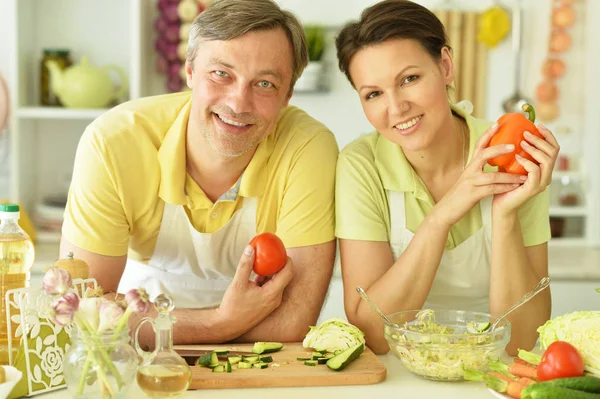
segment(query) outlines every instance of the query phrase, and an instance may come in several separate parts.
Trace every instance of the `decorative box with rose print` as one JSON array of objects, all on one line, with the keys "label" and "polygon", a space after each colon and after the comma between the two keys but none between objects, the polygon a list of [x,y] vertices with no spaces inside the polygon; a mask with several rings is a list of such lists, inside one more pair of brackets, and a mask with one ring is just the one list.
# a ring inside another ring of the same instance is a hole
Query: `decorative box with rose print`
[{"label": "decorative box with rose print", "polygon": [[[11,392],[9,398],[17,398],[36,395],[62,388],[66,386],[62,368],[65,354],[70,347],[71,343],[70,337],[71,325],[61,326],[57,324],[48,317],[47,311],[53,298],[46,295],[42,289],[37,287],[10,290],[6,292],[6,302],[8,331],[9,340],[8,344],[10,364],[23,373],[23,377]],[[72,287],[79,297],[88,288],[97,288],[97,283],[95,279],[73,279]]]}]

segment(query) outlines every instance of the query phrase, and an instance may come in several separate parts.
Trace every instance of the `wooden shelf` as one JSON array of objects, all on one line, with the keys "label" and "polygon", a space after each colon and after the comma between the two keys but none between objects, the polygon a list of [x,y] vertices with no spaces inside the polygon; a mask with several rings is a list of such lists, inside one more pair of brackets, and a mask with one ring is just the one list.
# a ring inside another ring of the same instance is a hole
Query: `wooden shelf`
[{"label": "wooden shelf", "polygon": [[108,110],[109,109],[71,109],[59,107],[24,107],[17,109],[16,115],[19,119],[48,119],[71,120],[93,120]]}]

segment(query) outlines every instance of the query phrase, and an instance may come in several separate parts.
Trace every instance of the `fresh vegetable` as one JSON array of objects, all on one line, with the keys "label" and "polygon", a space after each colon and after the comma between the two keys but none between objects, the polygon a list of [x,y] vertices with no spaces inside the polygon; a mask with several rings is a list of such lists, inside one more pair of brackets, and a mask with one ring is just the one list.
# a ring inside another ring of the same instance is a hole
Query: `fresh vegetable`
[{"label": "fresh vegetable", "polygon": [[347,349],[341,353],[331,358],[326,361],[326,365],[331,369],[336,371],[340,371],[346,367],[352,362],[360,356],[364,350],[364,343],[360,343]]},{"label": "fresh vegetable", "polygon": [[543,355],[540,363],[537,369],[537,378],[541,381],[553,380],[558,378],[575,377],[582,376],[584,372],[584,362],[582,357],[574,346],[564,341],[555,341],[547,348]]},{"label": "fresh vegetable", "polygon": [[332,318],[323,322],[317,326],[311,326],[309,331],[303,341],[303,347],[307,348],[311,348],[319,352],[335,352],[337,350],[345,350],[349,348],[357,346],[359,344],[365,344],[365,334],[359,329],[345,320],[340,318]]},{"label": "fresh vegetable", "polygon": [[541,386],[560,387],[567,388],[576,390],[581,391],[593,393],[600,393],[600,379],[595,377],[573,377],[569,378],[561,378],[543,382],[537,384]]},{"label": "fresh vegetable", "polygon": [[535,125],[535,112],[532,105],[525,103],[522,107],[523,111],[529,114],[527,119],[522,113],[509,113],[502,116],[497,120],[499,126],[497,131],[492,137],[487,147],[505,144],[514,144],[515,150],[510,153],[501,155],[491,159],[487,162],[492,166],[497,166],[501,172],[523,175],[528,174],[524,168],[516,159],[516,154],[537,164],[539,164],[531,155],[522,149],[521,143],[524,139],[524,132],[527,131],[536,136],[543,139],[543,137]]},{"label": "fresh vegetable", "polygon": [[259,354],[276,352],[282,349],[284,345],[282,343],[276,342],[256,342],[253,347],[252,352]]},{"label": "fresh vegetable", "polygon": [[542,386],[542,384],[534,384],[524,389],[521,394],[521,399],[600,399],[600,394],[589,393],[572,389],[559,387]]},{"label": "fresh vegetable", "polygon": [[515,362],[519,362],[517,361],[523,362],[527,364],[531,364],[533,366],[538,366],[541,361],[541,356],[521,349],[519,349],[518,352],[518,356],[519,357],[515,358]]},{"label": "fresh vegetable", "polygon": [[500,375],[500,377],[489,373],[487,374],[477,370],[466,368],[463,370],[465,380],[474,381],[485,382],[486,386],[494,391],[506,394],[513,398],[521,399],[521,392],[525,389],[525,385],[516,380],[508,379],[504,376]]},{"label": "fresh vegetable", "polygon": [[565,341],[576,347],[583,358],[585,370],[589,374],[600,377],[600,311],[580,311],[563,315],[555,318],[548,321],[537,330],[540,334],[540,341],[542,349],[548,348],[550,344],[556,341]]},{"label": "fresh vegetable", "polygon": [[266,232],[258,235],[253,238],[250,243],[254,248],[255,252],[255,257],[253,269],[256,274],[262,276],[270,276],[281,270],[285,265],[287,261],[287,253],[284,245],[280,238],[275,235],[276,234]]},{"label": "fresh vegetable", "polygon": [[518,363],[514,363],[508,367],[509,373],[518,377],[534,379],[538,378],[537,371],[535,367],[531,367],[523,364]]}]

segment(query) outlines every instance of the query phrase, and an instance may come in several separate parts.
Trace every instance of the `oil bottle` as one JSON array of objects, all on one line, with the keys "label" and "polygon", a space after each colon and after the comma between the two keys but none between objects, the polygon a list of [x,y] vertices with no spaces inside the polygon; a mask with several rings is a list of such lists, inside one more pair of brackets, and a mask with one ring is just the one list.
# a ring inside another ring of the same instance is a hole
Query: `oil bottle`
[{"label": "oil bottle", "polygon": [[[186,392],[191,382],[191,370],[184,359],[173,350],[172,326],[175,319],[171,314],[174,304],[171,298],[164,294],[158,295],[153,303],[159,315],[155,320],[145,319],[153,325],[156,338],[156,345],[154,350],[145,360],[139,368],[136,377],[139,387],[148,397],[157,399],[162,398],[175,398]],[[135,346],[140,350],[137,340],[140,324],[136,329],[135,336]]]},{"label": "oil bottle", "polygon": [[[18,222],[20,215],[20,209],[18,204],[0,204],[0,326],[0,364],[5,365],[9,364],[8,343],[8,338],[5,295],[8,290],[20,288],[29,287],[30,277],[30,270],[33,265],[35,254],[34,247],[32,241],[26,232],[19,226]],[[18,349],[19,342],[12,337],[12,347],[13,355]]]}]

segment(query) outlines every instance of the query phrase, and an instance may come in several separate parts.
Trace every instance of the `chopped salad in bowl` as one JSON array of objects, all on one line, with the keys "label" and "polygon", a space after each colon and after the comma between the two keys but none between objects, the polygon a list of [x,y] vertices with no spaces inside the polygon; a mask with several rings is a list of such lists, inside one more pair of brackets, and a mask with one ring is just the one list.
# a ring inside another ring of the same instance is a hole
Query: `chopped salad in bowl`
[{"label": "chopped salad in bowl", "polygon": [[438,309],[426,309],[398,312],[387,316],[392,323],[384,322],[384,335],[392,351],[409,371],[424,378],[442,381],[457,381],[464,380],[464,368],[486,371],[490,360],[501,357],[510,339],[511,327],[509,321],[504,319],[500,321],[494,331],[490,331],[490,326],[496,319],[489,314],[469,311]]}]

